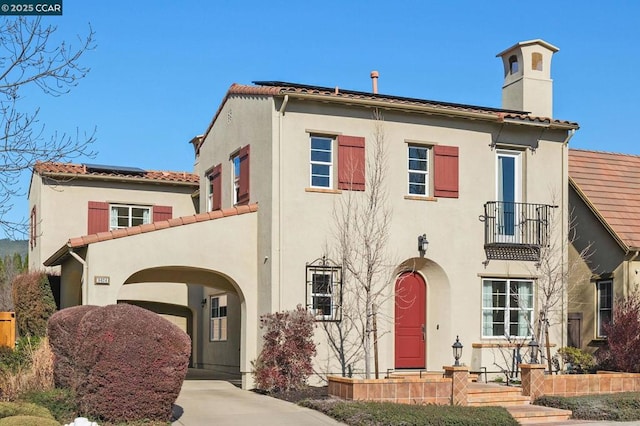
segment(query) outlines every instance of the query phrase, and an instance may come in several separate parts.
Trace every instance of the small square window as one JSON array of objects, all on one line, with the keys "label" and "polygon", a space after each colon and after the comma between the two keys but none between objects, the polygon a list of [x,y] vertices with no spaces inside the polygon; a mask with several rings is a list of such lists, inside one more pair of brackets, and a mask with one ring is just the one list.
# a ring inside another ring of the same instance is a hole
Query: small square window
[{"label": "small square window", "polygon": [[125,205],[111,205],[110,210],[110,230],[119,229],[151,223],[151,208],[149,207]]}]

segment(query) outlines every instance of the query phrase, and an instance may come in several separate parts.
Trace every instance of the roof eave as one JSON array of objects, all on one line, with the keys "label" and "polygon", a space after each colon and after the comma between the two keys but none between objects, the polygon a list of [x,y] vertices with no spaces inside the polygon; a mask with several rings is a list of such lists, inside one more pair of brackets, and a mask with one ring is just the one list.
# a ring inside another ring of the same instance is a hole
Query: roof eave
[{"label": "roof eave", "polygon": [[43,262],[43,265],[48,267],[61,265],[62,261],[63,261],[70,255],[68,251],[72,248],[69,243],[67,243],[60,248],[56,252]]},{"label": "roof eave", "polygon": [[39,172],[40,176],[52,178],[79,179],[109,181],[131,182],[136,183],[162,184],[165,185],[176,186],[199,187],[199,182],[175,181],[158,179],[140,178],[121,176],[88,175],[86,174],[53,172]]}]

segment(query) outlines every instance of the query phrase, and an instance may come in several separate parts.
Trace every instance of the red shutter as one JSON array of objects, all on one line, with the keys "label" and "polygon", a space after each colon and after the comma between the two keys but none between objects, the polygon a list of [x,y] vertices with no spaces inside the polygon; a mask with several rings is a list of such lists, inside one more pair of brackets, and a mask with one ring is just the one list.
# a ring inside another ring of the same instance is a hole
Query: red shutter
[{"label": "red shutter", "polygon": [[220,210],[222,206],[222,200],[221,193],[222,189],[221,174],[222,164],[217,164],[219,165],[215,166],[210,176],[213,193],[212,202],[212,211]]},{"label": "red shutter", "polygon": [[172,218],[172,206],[153,206],[153,222],[163,221],[164,220],[168,220]]},{"label": "red shutter", "polygon": [[249,157],[250,151],[250,145],[247,145],[240,150],[239,155],[240,166],[239,185],[239,192],[238,197],[237,204],[248,204],[250,199],[250,161]]},{"label": "red shutter", "polygon": [[109,204],[105,202],[101,202],[89,201],[88,206],[88,234],[94,234],[100,232],[105,232],[109,230]]},{"label": "red shutter", "polygon": [[338,136],[338,188],[348,190],[365,191],[365,139],[362,137],[346,136]]},{"label": "red shutter", "polygon": [[434,195],[437,197],[454,198],[458,198],[459,194],[459,172],[458,159],[459,161],[458,147],[436,145],[434,148]]}]

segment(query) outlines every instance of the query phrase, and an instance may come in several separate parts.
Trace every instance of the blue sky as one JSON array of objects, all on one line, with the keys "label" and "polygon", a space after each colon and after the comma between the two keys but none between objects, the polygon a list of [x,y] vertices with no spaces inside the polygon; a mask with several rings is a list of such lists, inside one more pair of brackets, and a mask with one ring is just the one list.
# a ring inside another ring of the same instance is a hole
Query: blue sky
[{"label": "blue sky", "polygon": [[[81,62],[92,70],[69,94],[56,98],[30,92],[27,103],[41,107],[40,119],[47,132],[97,131],[94,149],[99,155],[87,162],[133,166],[148,169],[193,170],[193,151],[188,141],[205,130],[229,86],[234,82],[248,84],[255,80],[278,80],[364,91],[371,90],[370,70],[380,71],[379,93],[486,106],[501,107],[502,64],[495,54],[519,41],[540,38],[561,48],[552,61],[555,118],[579,122],[581,128],[570,142],[572,147],[640,154],[638,139],[630,124],[636,121],[640,91],[637,79],[640,63],[640,1],[582,2],[376,1],[179,1],[98,1],[64,0],[63,15],[44,19],[58,27],[57,35],[72,43],[92,26],[96,34],[96,49],[87,53]],[[13,220],[28,216],[26,196],[15,201]],[[27,190],[29,175],[22,180]]]}]

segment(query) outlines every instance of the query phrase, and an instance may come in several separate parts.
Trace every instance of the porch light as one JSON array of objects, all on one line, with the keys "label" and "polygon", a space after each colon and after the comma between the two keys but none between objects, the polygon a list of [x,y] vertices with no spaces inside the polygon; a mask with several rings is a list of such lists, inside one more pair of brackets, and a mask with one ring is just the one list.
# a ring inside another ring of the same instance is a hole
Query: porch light
[{"label": "porch light", "polygon": [[426,251],[429,243],[427,240],[426,234],[423,234],[418,236],[418,251],[423,255]]},{"label": "porch light", "polygon": [[452,346],[453,352],[453,356],[455,360],[454,366],[460,366],[459,360],[460,360],[462,353],[463,346],[459,340],[459,336],[456,336],[456,340],[453,344]]},{"label": "porch light", "polygon": [[201,302],[201,306],[203,309],[206,305],[207,303],[207,298],[203,298]]},{"label": "porch light", "polygon": [[539,346],[538,342],[536,341],[534,337],[533,336],[531,340],[528,344],[530,359],[530,363],[532,364],[536,364],[537,362],[537,358]]}]

